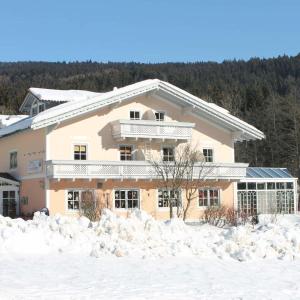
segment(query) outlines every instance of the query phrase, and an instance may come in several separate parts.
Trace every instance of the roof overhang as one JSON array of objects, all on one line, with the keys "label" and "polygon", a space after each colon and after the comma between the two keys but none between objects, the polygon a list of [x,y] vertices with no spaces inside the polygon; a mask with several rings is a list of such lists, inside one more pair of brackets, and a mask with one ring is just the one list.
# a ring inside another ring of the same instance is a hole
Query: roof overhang
[{"label": "roof overhang", "polygon": [[37,115],[33,120],[31,128],[37,129],[61,122],[96,110],[109,105],[127,100],[149,93],[153,93],[165,99],[173,102],[184,107],[190,107],[192,111],[202,118],[207,119],[215,123],[232,131],[237,140],[245,140],[264,139],[264,134],[253,126],[228,113],[220,107],[211,104],[169,83],[155,79],[151,80],[147,80],[123,87],[85,101],[75,101],[62,104],[47,110]]},{"label": "roof overhang", "polygon": [[0,182],[4,182],[10,185],[18,186],[20,185],[19,181],[15,179],[11,176],[9,176],[9,178],[6,176],[4,176],[0,174]]}]

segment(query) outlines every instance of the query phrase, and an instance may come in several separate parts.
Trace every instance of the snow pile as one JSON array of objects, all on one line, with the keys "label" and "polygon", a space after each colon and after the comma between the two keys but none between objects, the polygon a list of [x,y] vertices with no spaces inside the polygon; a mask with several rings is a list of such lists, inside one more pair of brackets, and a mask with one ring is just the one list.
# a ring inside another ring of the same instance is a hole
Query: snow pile
[{"label": "snow pile", "polygon": [[224,259],[230,258],[241,261],[264,258],[275,258],[292,260],[300,257],[300,216],[287,216],[282,218],[277,223],[263,222],[254,227],[250,225],[222,229],[207,225],[190,226],[178,219],[165,222],[155,220],[149,215],[141,211],[135,210],[127,219],[117,216],[107,209],[99,222],[92,223],[86,217],[76,218],[57,215],[49,218],[43,214],[37,213],[32,221],[0,217],[0,254],[48,254],[60,252],[65,253],[78,253],[85,256],[104,257],[108,256],[155,257],[181,256],[216,257]]}]

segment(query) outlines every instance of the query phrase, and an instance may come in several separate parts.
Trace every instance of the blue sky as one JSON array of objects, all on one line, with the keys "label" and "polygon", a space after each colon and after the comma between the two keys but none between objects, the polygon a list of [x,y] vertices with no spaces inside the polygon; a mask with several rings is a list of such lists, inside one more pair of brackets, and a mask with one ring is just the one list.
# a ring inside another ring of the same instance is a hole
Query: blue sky
[{"label": "blue sky", "polygon": [[113,61],[157,62],[220,61],[226,59],[248,59],[252,57],[272,57],[285,54],[294,56],[300,52],[300,0],[294,0],[183,0],[81,0],[0,0],[0,61],[72,61],[76,60]]}]

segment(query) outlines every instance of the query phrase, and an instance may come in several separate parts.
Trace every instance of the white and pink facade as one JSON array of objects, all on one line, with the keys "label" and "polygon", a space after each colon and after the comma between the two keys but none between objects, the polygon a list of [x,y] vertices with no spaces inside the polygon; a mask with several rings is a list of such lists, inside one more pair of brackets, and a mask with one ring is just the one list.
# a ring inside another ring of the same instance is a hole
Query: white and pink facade
[{"label": "white and pink facade", "polygon": [[[3,205],[5,186],[14,188],[17,208],[22,214],[29,214],[44,207],[48,208],[51,214],[78,214],[82,192],[91,191],[108,207],[125,216],[132,207],[141,208],[159,219],[168,218],[169,214],[165,197],[170,191],[161,190],[149,161],[150,157],[159,156],[171,160],[177,146],[190,142],[204,154],[208,167],[213,164],[214,172],[206,179],[205,188],[199,189],[199,199],[190,209],[188,219],[197,219],[211,202],[233,207],[237,205],[237,183],[245,180],[248,164],[234,162],[234,143],[238,141],[258,139],[264,138],[264,134],[256,128],[233,116],[223,108],[198,98],[166,82],[155,79],[137,83],[105,93],[96,93],[84,91],[62,91],[30,88],[20,109],[22,113],[29,114],[28,118],[0,129],[0,213],[7,213],[7,205]],[[184,202],[184,193],[178,193],[178,197]],[[9,177],[10,185],[4,184],[5,177]]]}]

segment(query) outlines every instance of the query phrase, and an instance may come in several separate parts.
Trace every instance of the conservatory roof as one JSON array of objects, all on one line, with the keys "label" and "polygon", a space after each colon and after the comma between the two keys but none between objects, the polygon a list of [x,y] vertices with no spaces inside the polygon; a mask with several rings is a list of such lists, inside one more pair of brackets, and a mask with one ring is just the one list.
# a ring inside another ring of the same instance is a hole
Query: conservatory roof
[{"label": "conservatory roof", "polygon": [[289,173],[288,169],[284,168],[272,168],[254,167],[248,167],[246,173],[246,179],[250,179],[253,178],[258,179],[262,178],[275,179],[294,179],[294,177]]}]

